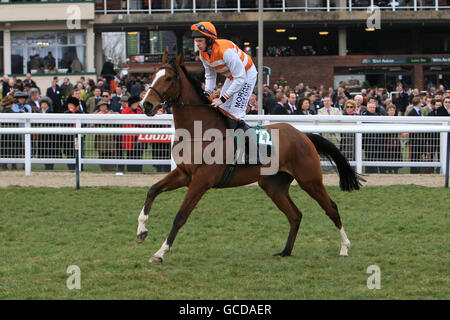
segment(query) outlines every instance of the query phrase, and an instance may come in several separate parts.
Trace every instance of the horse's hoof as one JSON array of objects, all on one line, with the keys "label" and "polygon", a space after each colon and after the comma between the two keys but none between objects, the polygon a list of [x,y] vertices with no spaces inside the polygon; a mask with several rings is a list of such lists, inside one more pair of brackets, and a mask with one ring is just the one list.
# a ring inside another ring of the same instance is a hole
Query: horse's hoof
[{"label": "horse's hoof", "polygon": [[148,235],[148,231],[143,231],[145,232],[141,232],[137,237],[137,242],[140,243],[144,242],[146,239]]},{"label": "horse's hoof", "polygon": [[152,256],[149,261],[150,264],[162,264],[163,260],[161,257],[153,256]]},{"label": "horse's hoof", "polygon": [[272,256],[279,256],[283,257],[290,256],[290,253],[287,253],[283,251],[284,252],[277,253]]}]

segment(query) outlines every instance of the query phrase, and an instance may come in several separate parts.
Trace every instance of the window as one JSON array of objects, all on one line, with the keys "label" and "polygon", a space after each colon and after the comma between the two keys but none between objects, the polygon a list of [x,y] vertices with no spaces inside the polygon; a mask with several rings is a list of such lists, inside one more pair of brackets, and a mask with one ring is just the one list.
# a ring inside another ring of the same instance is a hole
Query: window
[{"label": "window", "polygon": [[86,37],[84,32],[73,32],[61,31],[59,32],[11,32],[11,61],[13,74],[23,74],[29,72],[33,74],[38,73],[68,73],[85,72],[86,50]]}]

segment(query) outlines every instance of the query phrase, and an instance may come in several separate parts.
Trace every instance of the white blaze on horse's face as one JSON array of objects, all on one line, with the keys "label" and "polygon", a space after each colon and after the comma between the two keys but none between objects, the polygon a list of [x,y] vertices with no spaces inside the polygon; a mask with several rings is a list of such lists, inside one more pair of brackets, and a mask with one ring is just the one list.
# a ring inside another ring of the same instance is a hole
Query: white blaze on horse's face
[{"label": "white blaze on horse's face", "polygon": [[160,69],[156,74],[153,81],[150,86],[140,104],[142,106],[143,106],[149,94],[152,89],[152,88],[157,82],[160,78],[165,76],[165,69]]}]

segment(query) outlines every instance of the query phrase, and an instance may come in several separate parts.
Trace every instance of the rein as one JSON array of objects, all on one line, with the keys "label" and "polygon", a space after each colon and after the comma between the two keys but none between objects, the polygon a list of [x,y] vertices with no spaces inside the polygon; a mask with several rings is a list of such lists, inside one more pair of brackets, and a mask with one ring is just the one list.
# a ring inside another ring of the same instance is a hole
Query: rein
[{"label": "rein", "polygon": [[[162,94],[156,89],[150,85],[148,88],[154,91],[158,95],[161,100],[160,106],[167,111],[171,106],[188,107],[202,107],[207,106],[213,108],[210,104],[200,103],[202,104],[187,104],[179,101],[181,97],[181,78],[177,69],[172,67],[173,66],[162,66],[157,70],[165,69],[169,69],[173,71],[176,75],[178,81],[179,87],[179,93],[177,97],[168,100],[163,98],[172,87],[175,82],[172,83],[166,91]],[[217,115],[215,126],[216,127],[220,119],[219,108],[214,108]],[[222,113],[229,116],[229,115],[226,111],[221,109]]]}]

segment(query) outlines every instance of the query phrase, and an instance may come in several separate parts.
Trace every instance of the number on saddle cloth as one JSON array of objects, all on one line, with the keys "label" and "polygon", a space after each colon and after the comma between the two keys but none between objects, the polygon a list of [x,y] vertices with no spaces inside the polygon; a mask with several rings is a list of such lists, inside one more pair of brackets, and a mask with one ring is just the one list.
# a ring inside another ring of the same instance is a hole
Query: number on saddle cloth
[{"label": "number on saddle cloth", "polygon": [[249,127],[246,123],[246,130],[238,126],[234,133],[235,155],[235,164],[258,164],[256,165],[264,164],[262,160],[268,157],[271,157],[273,141],[269,130],[262,126]]}]

